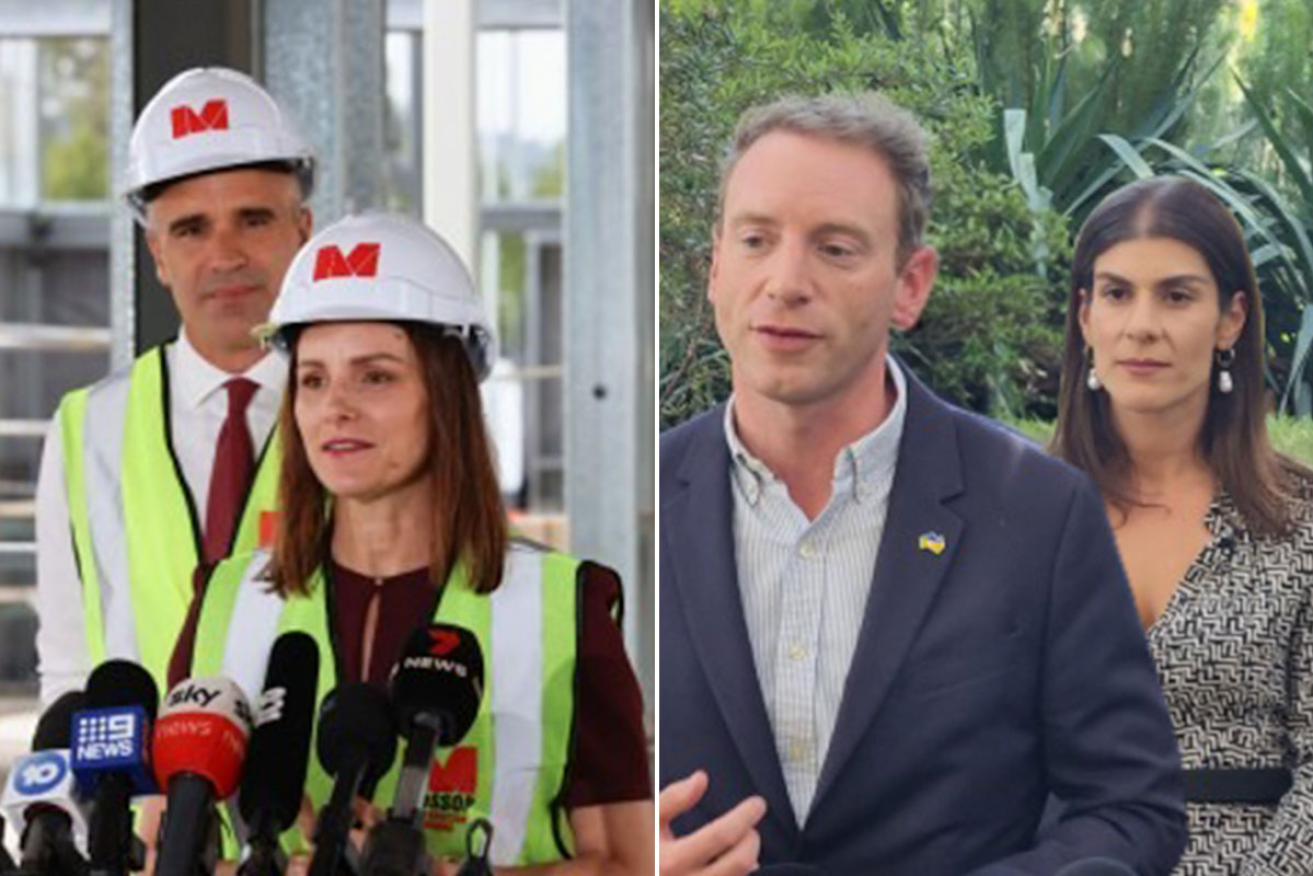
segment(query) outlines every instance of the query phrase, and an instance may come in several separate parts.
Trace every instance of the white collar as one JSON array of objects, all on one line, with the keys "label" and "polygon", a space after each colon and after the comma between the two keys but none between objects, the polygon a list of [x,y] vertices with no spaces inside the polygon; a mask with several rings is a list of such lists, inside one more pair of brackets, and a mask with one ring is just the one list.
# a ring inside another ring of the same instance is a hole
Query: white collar
[{"label": "white collar", "polygon": [[[859,501],[869,494],[877,478],[892,471],[896,464],[906,415],[907,395],[906,379],[893,355],[886,355],[886,370],[894,385],[895,402],[883,421],[870,431],[842,449],[836,457],[833,482],[837,485],[847,479],[851,483]],[[723,427],[732,462],[732,473],[753,504],[765,485],[778,480],[768,466],[749,451],[737,434],[733,416],[735,398],[732,394],[726,405]]]},{"label": "white collar", "polygon": [[253,381],[261,388],[281,395],[286,382],[288,366],[285,358],[277,352],[269,352],[239,376],[222,370],[201,355],[189,341],[184,328],[174,345],[176,353],[173,372],[170,376],[179,393],[178,397],[189,407],[198,408],[214,393],[221,390],[228,381],[237,376]]}]

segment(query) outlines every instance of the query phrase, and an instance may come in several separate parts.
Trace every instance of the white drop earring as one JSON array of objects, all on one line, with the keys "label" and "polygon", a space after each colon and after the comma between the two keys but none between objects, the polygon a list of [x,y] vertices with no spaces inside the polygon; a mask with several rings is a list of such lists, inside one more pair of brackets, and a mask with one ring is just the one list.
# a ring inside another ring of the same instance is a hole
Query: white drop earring
[{"label": "white drop earring", "polygon": [[1087,353],[1086,357],[1089,362],[1089,368],[1086,380],[1086,384],[1088,389],[1093,392],[1098,391],[1103,387],[1094,366],[1092,348],[1087,348]]},{"label": "white drop earring", "polygon": [[1217,349],[1216,356],[1216,361],[1218,368],[1217,385],[1219,393],[1230,394],[1233,390],[1234,386],[1230,368],[1234,361],[1235,357],[1234,349]]}]

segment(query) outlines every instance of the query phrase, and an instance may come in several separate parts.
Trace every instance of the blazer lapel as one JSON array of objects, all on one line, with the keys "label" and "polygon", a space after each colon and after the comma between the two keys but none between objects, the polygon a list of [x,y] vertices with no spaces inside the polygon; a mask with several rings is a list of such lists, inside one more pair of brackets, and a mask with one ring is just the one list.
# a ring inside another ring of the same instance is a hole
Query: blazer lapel
[{"label": "blazer lapel", "polygon": [[[955,425],[949,411],[906,368],[908,405],[883,536],[877,558],[874,577],[837,720],[812,807],[814,813],[828,791],[833,787],[883,702],[949,567],[965,523],[942,502],[963,490]],[[943,537],[943,547],[939,554],[920,545],[922,535]]]},{"label": "blazer lapel", "polygon": [[768,801],[768,817],[778,817],[793,835],[798,829],[783,778],[750,643],[738,585],[733,536],[730,458],[722,430],[724,407],[720,406],[702,420],[702,429],[685,456],[679,476],[685,487],[662,506],[662,537],[669,539],[675,587],[693,642],[693,646],[729,732],[758,792]]}]

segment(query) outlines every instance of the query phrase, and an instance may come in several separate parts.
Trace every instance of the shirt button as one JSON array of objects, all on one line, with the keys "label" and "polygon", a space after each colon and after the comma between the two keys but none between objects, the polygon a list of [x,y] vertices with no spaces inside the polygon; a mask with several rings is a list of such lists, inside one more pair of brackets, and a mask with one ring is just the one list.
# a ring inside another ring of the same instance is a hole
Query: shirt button
[{"label": "shirt button", "polygon": [[808,540],[801,543],[799,549],[799,553],[804,559],[809,559],[815,556],[816,552],[814,544]]},{"label": "shirt button", "polygon": [[806,648],[799,644],[793,644],[789,649],[788,655],[791,660],[798,661],[803,659],[807,656],[807,652]]},{"label": "shirt button", "polygon": [[803,743],[799,742],[793,742],[790,748],[790,758],[795,763],[800,763],[803,761],[805,753],[805,747]]}]

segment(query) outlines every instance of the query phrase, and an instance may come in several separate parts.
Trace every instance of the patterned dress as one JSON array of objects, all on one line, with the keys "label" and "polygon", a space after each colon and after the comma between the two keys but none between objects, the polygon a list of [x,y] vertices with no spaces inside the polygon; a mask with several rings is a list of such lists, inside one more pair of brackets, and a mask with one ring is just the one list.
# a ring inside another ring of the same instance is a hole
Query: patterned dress
[{"label": "patterned dress", "polygon": [[1313,876],[1313,630],[1310,626],[1313,597],[1313,496],[1307,486],[1296,506],[1295,528],[1283,539],[1251,534],[1228,494],[1216,497],[1204,520],[1212,536],[1147,634],[1180,743],[1185,768],[1285,767],[1294,771],[1293,786],[1278,805],[1188,803],[1190,844],[1175,872],[1181,876]]}]

